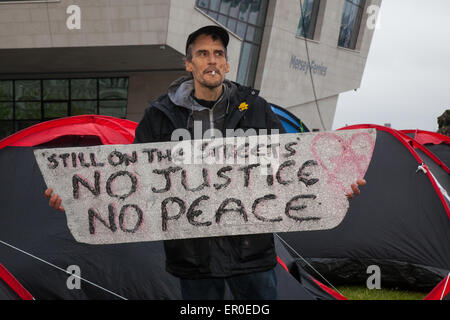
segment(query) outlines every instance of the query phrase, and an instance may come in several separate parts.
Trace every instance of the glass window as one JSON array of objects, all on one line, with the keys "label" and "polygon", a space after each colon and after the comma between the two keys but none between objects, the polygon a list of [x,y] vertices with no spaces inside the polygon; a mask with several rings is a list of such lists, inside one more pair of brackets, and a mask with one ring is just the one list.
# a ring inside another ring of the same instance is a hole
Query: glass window
[{"label": "glass window", "polygon": [[43,99],[46,100],[67,100],[68,98],[69,89],[68,84],[69,84],[69,80],[43,80]]},{"label": "glass window", "polygon": [[0,121],[0,140],[14,133],[14,122],[12,121]]},{"label": "glass window", "polygon": [[297,36],[299,36],[310,39],[314,39],[314,36],[316,27],[320,4],[320,0],[303,0],[302,5],[302,13],[300,18],[299,25],[297,31]]},{"label": "glass window", "polygon": [[243,38],[245,38],[247,24],[243,22],[239,21],[237,24],[236,34],[240,37]]},{"label": "glass window", "polygon": [[227,24],[228,29],[235,33],[236,32],[237,20],[230,18],[229,17]]},{"label": "glass window", "polygon": [[245,39],[250,42],[257,43],[261,43],[262,39],[263,31],[262,29],[251,26],[248,26]]},{"label": "glass window", "polygon": [[13,99],[13,83],[12,81],[8,81],[2,80],[4,81],[0,81],[0,101],[12,101]]},{"label": "glass window", "polygon": [[225,26],[227,25],[227,16],[220,14],[219,13],[218,19],[219,23]]},{"label": "glass window", "polygon": [[68,115],[68,103],[66,102],[64,103],[58,102],[54,103],[44,103],[44,118],[49,119],[54,118],[67,117]]},{"label": "glass window", "polygon": [[74,99],[97,99],[97,79],[72,79],[71,82],[71,98]]},{"label": "glass window", "polygon": [[[234,33],[244,41],[241,51],[240,61],[238,69],[239,79],[246,80],[240,84],[254,86],[254,81],[256,74],[256,70],[265,23],[266,15],[269,0],[196,0],[196,6],[200,9],[207,13],[210,17],[214,19]],[[243,69],[240,71],[241,65]]]},{"label": "glass window", "polygon": [[40,101],[41,97],[41,87],[40,80],[17,80],[19,81],[15,81],[15,100],[18,101]]},{"label": "glass window", "polygon": [[209,8],[210,10],[218,12],[219,11],[220,3],[221,5],[221,0],[210,0]]},{"label": "glass window", "polygon": [[257,72],[256,71],[258,61],[251,58],[257,55],[259,50],[258,46],[248,43],[244,43],[242,51],[240,65],[238,71],[238,83],[247,83],[251,80],[250,77]]},{"label": "glass window", "polygon": [[110,78],[108,79],[99,79],[99,91],[100,99],[127,99],[128,93],[127,94],[128,88],[128,78]]},{"label": "glass window", "polygon": [[12,120],[13,118],[13,103],[11,102],[0,102],[0,120]]},{"label": "glass window", "polygon": [[258,6],[258,12],[257,21],[256,23],[258,27],[262,27],[262,29],[265,25],[265,22],[268,4],[268,1],[260,1],[260,3]]},{"label": "glass window", "polygon": [[228,15],[231,4],[231,1],[222,1],[220,7],[220,13],[225,14],[223,15]]},{"label": "glass window", "polygon": [[72,101],[71,104],[71,115],[76,116],[76,115],[93,114],[97,114],[97,105],[98,105],[97,101]]},{"label": "glass window", "polygon": [[41,103],[39,102],[17,102],[15,105],[15,118],[18,119],[41,119]]},{"label": "glass window", "polygon": [[229,16],[237,19],[238,18],[240,3],[241,1],[232,0],[229,13]]},{"label": "glass window", "polygon": [[366,0],[345,0],[344,10],[342,16],[341,24],[338,43],[340,47],[348,48],[354,50],[356,47],[357,42],[359,33],[364,9],[365,8]]},{"label": "glass window", "polygon": [[250,4],[248,22],[251,24],[257,25],[258,21],[259,14],[261,2],[259,1],[255,1]]},{"label": "glass window", "polygon": [[74,115],[93,114],[101,114],[125,118],[127,109],[128,89],[129,80],[125,77],[120,78],[63,79],[19,80],[0,80],[0,138],[3,138],[17,131],[46,120]]},{"label": "glass window", "polygon": [[218,20],[218,13],[210,11],[208,11],[208,15],[212,18],[216,20]]},{"label": "glass window", "polygon": [[248,22],[249,13],[250,9],[250,5],[249,1],[245,1],[241,2],[239,13],[239,20],[243,21]]},{"label": "glass window", "polygon": [[121,118],[125,118],[126,116],[126,111],[127,101],[122,100],[118,101],[109,101],[103,100],[105,101],[100,101],[100,108],[99,113],[103,115],[106,115]]}]

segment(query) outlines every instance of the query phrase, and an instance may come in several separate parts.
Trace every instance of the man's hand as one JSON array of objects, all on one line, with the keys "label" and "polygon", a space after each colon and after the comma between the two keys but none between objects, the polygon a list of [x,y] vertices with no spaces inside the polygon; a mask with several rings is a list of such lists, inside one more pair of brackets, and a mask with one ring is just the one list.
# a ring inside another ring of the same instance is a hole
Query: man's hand
[{"label": "man's hand", "polygon": [[347,193],[346,195],[348,199],[349,200],[350,200],[359,195],[360,195],[360,191],[359,187],[361,186],[365,186],[367,184],[366,180],[362,179],[358,179],[355,184],[352,184],[351,186],[352,192]]},{"label": "man's hand", "polygon": [[45,192],[45,196],[49,199],[49,206],[54,209],[63,212],[65,212],[65,209],[61,206],[62,200],[58,194],[53,194],[53,190],[52,188],[48,188]]}]

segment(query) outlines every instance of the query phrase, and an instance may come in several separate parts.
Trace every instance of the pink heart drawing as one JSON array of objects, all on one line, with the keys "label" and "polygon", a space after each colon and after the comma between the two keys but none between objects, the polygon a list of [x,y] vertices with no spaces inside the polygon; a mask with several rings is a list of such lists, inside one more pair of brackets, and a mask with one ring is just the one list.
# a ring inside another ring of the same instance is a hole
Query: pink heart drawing
[{"label": "pink heart drawing", "polygon": [[311,152],[320,166],[324,169],[328,177],[327,183],[335,185],[340,190],[345,193],[352,191],[350,185],[358,179],[363,179],[370,163],[375,145],[375,141],[371,134],[367,131],[354,133],[346,140],[345,136],[351,133],[348,131],[339,136],[337,133],[327,132],[317,134],[311,143]]}]

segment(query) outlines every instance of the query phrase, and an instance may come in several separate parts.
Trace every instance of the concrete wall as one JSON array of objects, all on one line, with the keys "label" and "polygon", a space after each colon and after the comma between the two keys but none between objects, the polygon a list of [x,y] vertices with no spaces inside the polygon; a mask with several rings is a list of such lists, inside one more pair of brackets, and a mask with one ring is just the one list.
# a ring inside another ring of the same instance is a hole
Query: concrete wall
[{"label": "concrete wall", "polygon": [[[363,17],[359,38],[356,50],[350,50],[338,47],[338,40],[342,14],[345,0],[334,0],[320,1],[323,8],[322,24],[317,31],[319,35],[313,40],[309,40],[296,36],[299,19],[301,15],[299,0],[275,0],[270,2],[271,11],[268,16],[257,78],[257,84],[261,89],[261,95],[270,101],[286,107],[292,112],[299,116],[313,128],[322,128],[320,119],[318,116],[317,107],[311,108],[315,99],[312,83],[313,82],[324,122],[327,130],[331,129],[336,106],[333,101],[337,103],[337,97],[340,93],[359,88],[373,35],[373,30],[369,30],[366,26],[367,16]],[[307,46],[309,50],[310,61],[314,61],[316,65],[326,68],[326,74],[314,73],[312,81],[309,71],[302,69],[301,64],[308,61]],[[369,4],[380,4],[382,0],[369,0]],[[309,113],[316,112],[315,116]]]},{"label": "concrete wall", "polygon": [[[335,95],[329,97],[318,100],[316,105],[315,101],[305,103],[300,105],[294,106],[289,107],[288,110],[293,113],[301,119],[307,126],[311,131],[319,129],[321,131],[323,131],[322,126],[322,121],[324,126],[328,131],[332,127],[334,119],[336,107],[338,101],[339,95]],[[322,120],[319,116],[319,109]]]},{"label": "concrete wall", "polygon": [[[158,45],[167,45],[184,54],[187,36],[193,31],[202,26],[217,23],[198,9],[194,9],[196,0],[61,0],[56,2],[18,3],[0,3],[0,49],[15,48],[76,47],[103,46]],[[231,67],[228,79],[232,80],[236,79],[241,47],[241,40],[232,34],[228,51]],[[68,30],[66,22],[70,15],[66,11],[68,7],[73,4],[79,5],[81,12],[81,30]]]},{"label": "concrete wall", "polygon": [[[0,48],[30,48],[117,45],[164,44],[166,40],[170,1],[164,0],[59,0],[61,1],[26,3],[0,3]],[[79,6],[81,10],[81,29],[68,30],[66,22],[70,15],[66,13],[67,8],[73,4]]]}]

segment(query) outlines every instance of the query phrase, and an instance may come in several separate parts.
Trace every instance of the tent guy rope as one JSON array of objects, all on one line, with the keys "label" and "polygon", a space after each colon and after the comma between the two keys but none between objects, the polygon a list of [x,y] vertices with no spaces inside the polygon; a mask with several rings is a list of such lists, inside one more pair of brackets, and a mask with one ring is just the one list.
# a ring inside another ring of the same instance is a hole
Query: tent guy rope
[{"label": "tent guy rope", "polygon": [[20,252],[48,265],[63,272],[79,279],[98,288],[119,298],[123,300],[129,300],[119,295],[103,287],[92,282],[77,275],[71,273],[64,269],[45,260],[25,251],[14,246],[1,240],[0,239],[0,243],[15,250]]},{"label": "tent guy rope", "polygon": [[332,284],[317,270],[304,258],[291,246],[283,239],[277,234],[275,232],[275,234],[280,241],[281,241],[293,252],[301,259],[318,275],[335,291],[341,295],[344,296],[336,287]]}]

